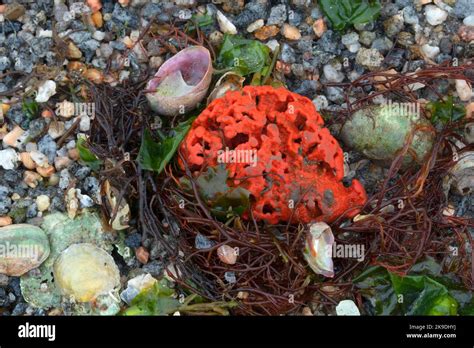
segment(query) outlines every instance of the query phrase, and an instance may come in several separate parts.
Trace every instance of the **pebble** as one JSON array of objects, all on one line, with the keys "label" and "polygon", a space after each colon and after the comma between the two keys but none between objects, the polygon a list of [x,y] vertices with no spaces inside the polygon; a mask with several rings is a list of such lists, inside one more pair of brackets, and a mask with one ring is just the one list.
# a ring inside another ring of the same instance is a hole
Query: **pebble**
[{"label": "pebble", "polygon": [[219,258],[223,263],[232,265],[236,263],[237,259],[237,254],[234,248],[233,248],[228,245],[221,245],[217,250],[217,254]]},{"label": "pebble", "polygon": [[473,91],[470,85],[464,80],[457,79],[455,83],[456,90],[461,101],[470,101],[473,96]]},{"label": "pebble", "polygon": [[276,52],[276,49],[281,46],[280,45],[278,41],[274,39],[270,40],[266,43],[267,48],[268,46],[272,52]]},{"label": "pebble", "polygon": [[15,169],[16,165],[16,164],[19,160],[19,156],[15,150],[10,148],[4,150],[0,150],[0,167],[1,167],[6,170],[10,170]]},{"label": "pebble", "polygon": [[285,23],[283,26],[281,31],[283,36],[289,40],[298,40],[301,38],[301,34],[297,27],[290,25]]},{"label": "pebble", "polygon": [[60,137],[65,134],[66,131],[64,122],[60,121],[52,121],[50,124],[48,131],[48,135],[53,139],[56,139]]},{"label": "pebble", "polygon": [[318,38],[322,37],[322,36],[327,29],[326,25],[323,19],[321,18],[320,18],[313,23],[312,28],[315,34]]},{"label": "pebble", "polygon": [[275,36],[280,32],[279,28],[275,25],[271,25],[269,26],[265,26],[255,31],[254,35],[258,40],[263,41],[267,40],[267,39]]},{"label": "pebble", "polygon": [[457,0],[453,10],[454,14],[459,18],[464,18],[474,13],[474,1],[470,0]]},{"label": "pebble", "polygon": [[448,13],[437,6],[433,5],[426,5],[425,8],[424,13],[426,17],[427,22],[431,25],[434,26],[441,24],[447,19]]},{"label": "pebble", "polygon": [[370,70],[374,70],[379,67],[380,67],[382,62],[384,58],[382,55],[379,51],[375,49],[371,49],[361,48],[358,53],[356,57],[356,62],[361,65],[369,69]]},{"label": "pebble", "polygon": [[408,6],[403,9],[403,14],[404,22],[407,24],[414,25],[419,23],[419,19],[416,11],[412,6]]},{"label": "pebble", "polygon": [[328,107],[329,103],[325,95],[319,95],[311,101],[313,102],[313,103],[318,111],[321,110],[323,110]]},{"label": "pebble", "polygon": [[356,32],[353,32],[343,35],[341,41],[351,53],[355,53],[359,50],[361,46],[359,42],[359,36]]},{"label": "pebble", "polygon": [[36,203],[38,211],[43,212],[47,210],[49,208],[50,204],[50,200],[49,196],[43,195],[41,195],[36,198]]},{"label": "pebble", "polygon": [[39,86],[37,95],[36,96],[35,101],[39,103],[43,103],[48,101],[50,97],[56,94],[56,84],[54,81],[50,80],[46,80]]},{"label": "pebble", "polygon": [[66,53],[66,57],[70,59],[79,59],[82,57],[82,53],[79,49],[73,42],[69,42],[68,47]]},{"label": "pebble", "polygon": [[404,19],[402,14],[397,14],[384,21],[383,24],[385,30],[385,34],[389,37],[393,37],[395,36],[403,29],[404,25]]},{"label": "pebble", "polygon": [[264,20],[262,19],[255,20],[257,21],[251,23],[247,28],[247,32],[252,33],[257,30],[263,27],[264,25]]},{"label": "pebble", "polygon": [[283,24],[287,19],[287,13],[286,6],[285,4],[282,4],[275,6],[271,9],[269,17],[267,21],[267,25],[283,25]]},{"label": "pebble", "polygon": [[329,82],[333,82],[338,83],[343,81],[345,77],[343,73],[339,71],[338,71],[330,64],[325,64],[323,68],[324,76]]},{"label": "pebble", "polygon": [[233,35],[237,34],[237,29],[233,23],[221,12],[217,10],[217,20],[219,24],[220,30],[224,33]]},{"label": "pebble", "polygon": [[385,37],[381,37],[383,38],[378,38],[374,40],[371,46],[371,48],[381,52],[381,53],[385,53],[389,51],[393,46],[393,43],[389,38]]},{"label": "pebble", "polygon": [[368,47],[370,47],[372,43],[375,39],[376,38],[376,34],[374,32],[368,31],[362,31],[359,36],[359,42]]},{"label": "pebble", "polygon": [[469,26],[474,26],[474,14],[469,16],[465,18],[464,17],[463,24]]},{"label": "pebble", "polygon": [[211,247],[215,244],[205,236],[199,233],[196,235],[195,242],[195,248],[200,250],[201,249],[206,249],[213,248]]},{"label": "pebble", "polygon": [[346,101],[345,100],[344,92],[342,88],[340,87],[336,87],[330,86],[325,88],[327,98],[331,101],[337,104],[341,104]]},{"label": "pebble", "polygon": [[292,63],[296,62],[296,57],[295,50],[288,44],[283,42],[281,50],[280,57],[283,62],[291,64]]},{"label": "pebble", "polygon": [[428,44],[425,44],[421,46],[421,49],[424,54],[427,58],[434,59],[440,52],[440,48],[436,46],[432,46]]},{"label": "pebble", "polygon": [[0,56],[0,71],[3,71],[9,68],[11,64],[11,63],[10,59],[6,56],[2,56],[1,58]]},{"label": "pebble", "polygon": [[339,303],[336,307],[336,312],[338,316],[360,316],[360,312],[358,308],[352,300],[344,300],[339,302]]}]

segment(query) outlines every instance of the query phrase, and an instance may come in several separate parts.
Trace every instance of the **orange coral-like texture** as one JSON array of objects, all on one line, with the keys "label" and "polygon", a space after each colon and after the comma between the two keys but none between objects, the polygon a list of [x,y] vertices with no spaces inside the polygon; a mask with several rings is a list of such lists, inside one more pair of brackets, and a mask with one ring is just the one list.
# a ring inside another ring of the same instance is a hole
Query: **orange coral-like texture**
[{"label": "orange coral-like texture", "polygon": [[[229,174],[228,187],[241,186],[249,191],[255,200],[252,211],[254,218],[273,224],[285,221],[308,223],[315,221],[331,222],[341,216],[352,217],[360,211],[360,206],[366,202],[367,198],[364,188],[359,181],[353,179],[351,187],[345,187],[342,181],[344,174],[344,164],[343,151],[328,129],[323,127],[324,122],[311,101],[307,98],[291,92],[284,88],[275,88],[268,86],[245,86],[242,91],[228,92],[224,97],[214,100],[195,120],[180,149],[190,169],[196,173],[208,166],[214,167],[226,159],[235,159],[225,164]],[[248,153],[256,153],[256,161],[243,163],[242,158],[246,159],[253,158]],[[226,150],[233,150],[234,157],[221,155]]]}]

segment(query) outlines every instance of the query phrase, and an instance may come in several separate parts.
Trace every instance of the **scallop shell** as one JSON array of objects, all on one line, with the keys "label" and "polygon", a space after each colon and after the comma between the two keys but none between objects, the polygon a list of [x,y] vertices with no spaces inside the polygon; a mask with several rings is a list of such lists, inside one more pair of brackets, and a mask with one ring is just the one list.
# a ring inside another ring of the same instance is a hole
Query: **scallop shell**
[{"label": "scallop shell", "polygon": [[171,116],[181,113],[187,112],[195,108],[199,102],[203,100],[208,90],[212,77],[212,60],[209,52],[205,47],[199,46],[191,46],[179,52],[164,63],[155,75],[148,83],[146,89],[148,93],[146,95],[152,109],[162,115]]}]

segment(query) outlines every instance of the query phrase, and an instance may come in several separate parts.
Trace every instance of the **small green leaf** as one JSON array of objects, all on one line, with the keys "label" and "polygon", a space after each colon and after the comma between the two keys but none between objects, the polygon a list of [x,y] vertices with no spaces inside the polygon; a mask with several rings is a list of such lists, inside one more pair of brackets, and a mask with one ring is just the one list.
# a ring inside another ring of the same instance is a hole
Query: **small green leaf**
[{"label": "small green leaf", "polygon": [[[196,183],[200,194],[210,208],[212,214],[221,220],[225,221],[231,216],[237,215],[238,216],[242,215],[249,207],[250,203],[249,199],[250,193],[249,191],[241,187],[230,188],[227,183],[228,177],[228,172],[224,164],[221,164],[215,167],[209,167],[206,172],[203,173],[196,178]],[[191,186],[188,179],[184,178],[181,183],[185,189],[189,190]]]},{"label": "small green leaf", "polygon": [[250,204],[249,197],[251,192],[241,187],[237,187],[222,195],[218,197],[212,206],[211,213],[215,216],[225,221],[229,216],[237,215],[240,216],[249,208]]},{"label": "small green leaf", "polygon": [[79,137],[76,144],[76,148],[78,149],[80,158],[83,163],[91,168],[92,170],[97,171],[100,167],[102,163],[102,161],[98,159],[96,155],[91,152],[87,146],[87,142],[85,138],[83,137]]},{"label": "small green leaf", "polygon": [[32,119],[36,118],[39,112],[39,105],[35,100],[27,99],[22,101],[22,108],[23,114],[24,112],[28,119]]},{"label": "small green leaf", "polygon": [[349,26],[355,24],[362,24],[367,23],[375,19],[379,15],[381,8],[380,0],[320,0],[319,3],[324,13],[329,20],[333,28],[337,30],[343,30]]},{"label": "small green leaf", "polygon": [[206,314],[229,315],[227,308],[232,308],[238,305],[236,302],[212,302],[206,303],[203,298],[195,294],[192,294],[180,301],[174,289],[170,288],[170,282],[163,277],[161,280],[155,283],[153,287],[145,289],[132,300],[131,306],[124,311],[123,315],[127,316],[140,315],[154,316],[159,315],[170,315],[177,311],[185,313]]},{"label": "small green leaf", "polygon": [[177,311],[180,305],[179,300],[173,297],[175,293],[173,289],[170,288],[167,280],[164,278],[155,283],[153,287],[146,289],[140,293],[132,300],[131,305],[123,314],[127,316],[134,315],[168,315]]},{"label": "small green leaf", "polygon": [[190,32],[196,30],[196,25],[199,29],[200,28],[206,27],[212,24],[213,24],[214,20],[213,20],[212,16],[206,13],[207,14],[197,15],[196,14],[192,15],[191,20],[192,24],[187,28]]},{"label": "small green leaf", "polygon": [[459,104],[454,104],[452,96],[448,96],[445,100],[435,102],[431,102],[427,104],[426,108],[431,112],[431,122],[436,125],[441,124],[446,124],[450,122],[454,122],[460,120],[465,116],[466,112],[465,107]]},{"label": "small green leaf", "polygon": [[264,75],[271,64],[269,47],[256,40],[245,39],[238,36],[226,34],[217,59],[219,67],[223,69],[229,68],[244,76],[247,75],[258,72]]},{"label": "small green leaf", "polygon": [[138,161],[142,168],[147,170],[154,171],[161,173],[162,171],[172,158],[190,128],[194,117],[176,126],[173,131],[174,135],[165,138],[159,142],[154,141],[150,132],[146,129],[144,132],[138,157]]}]

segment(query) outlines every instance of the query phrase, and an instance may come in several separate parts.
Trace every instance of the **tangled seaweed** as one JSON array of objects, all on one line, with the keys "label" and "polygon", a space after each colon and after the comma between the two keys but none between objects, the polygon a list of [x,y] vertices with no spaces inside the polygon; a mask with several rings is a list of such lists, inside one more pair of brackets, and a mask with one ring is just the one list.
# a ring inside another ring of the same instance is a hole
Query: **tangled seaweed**
[{"label": "tangled seaweed", "polygon": [[[141,82],[117,87],[90,85],[89,97],[96,103],[96,115],[89,139],[89,147],[106,165],[100,173],[100,179],[120,188],[120,198],[125,198],[138,218],[130,223],[141,232],[143,240],[152,236],[166,252],[161,255],[163,263],[172,265],[166,271],[181,287],[213,301],[238,300],[239,305],[234,314],[272,315],[295,312],[309,301],[320,304],[322,309],[328,311],[342,298],[354,295],[358,304],[362,306],[361,297],[350,280],[369,264],[382,265],[392,272],[405,275],[414,264],[425,256],[435,257],[443,265],[444,269],[459,276],[469,290],[474,287],[474,262],[470,229],[474,228],[473,219],[442,214],[448,202],[441,182],[454,164],[453,151],[460,153],[474,149],[472,145],[459,148],[454,140],[463,141],[454,130],[462,126],[462,122],[452,123],[438,133],[429,160],[421,167],[399,172],[402,158],[408,146],[395,158],[383,183],[369,199],[361,213],[365,218],[354,221],[335,221],[331,225],[338,244],[363,244],[366,252],[363,263],[353,259],[334,259],[336,277],[330,281],[314,274],[307,268],[301,252],[307,227],[300,224],[269,225],[256,221],[252,215],[246,222],[235,216],[225,222],[216,221],[200,196],[188,166],[184,170],[172,163],[159,175],[142,170],[135,161],[144,129],[152,129],[150,114],[143,92],[146,77]],[[371,72],[348,84],[336,84],[346,92],[347,108],[334,118],[334,122],[341,122],[378,95],[390,95],[403,101],[416,101],[416,95],[407,87],[417,81],[434,90],[433,84],[440,78],[472,80],[473,65],[455,67],[439,66],[422,69],[413,74],[388,74]],[[223,265],[216,256],[216,249],[225,244],[238,248],[239,262],[234,265]],[[214,243],[209,249],[196,249],[195,241],[197,234],[208,236]],[[185,190],[180,186],[177,178],[186,175],[192,184],[192,191]],[[368,95],[361,86],[385,85],[384,90]],[[180,121],[176,118],[163,125],[162,132],[171,129]],[[111,218],[117,213],[103,204],[104,213]],[[235,281],[227,282],[228,271],[234,273]],[[450,250],[454,245],[459,252],[455,257]],[[355,102],[349,102],[349,97],[357,97]],[[171,30],[169,35],[182,36]],[[382,75],[386,80],[373,78]]]}]

